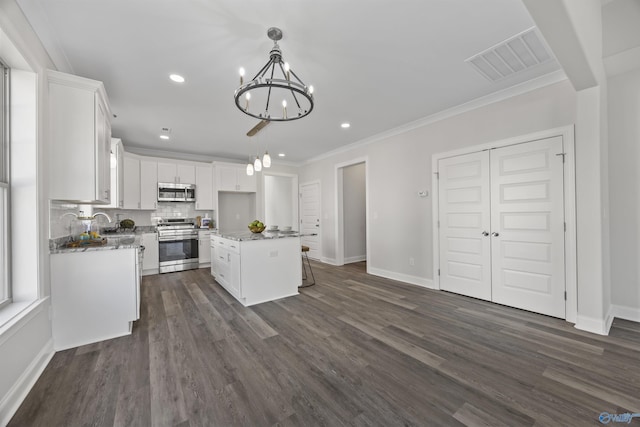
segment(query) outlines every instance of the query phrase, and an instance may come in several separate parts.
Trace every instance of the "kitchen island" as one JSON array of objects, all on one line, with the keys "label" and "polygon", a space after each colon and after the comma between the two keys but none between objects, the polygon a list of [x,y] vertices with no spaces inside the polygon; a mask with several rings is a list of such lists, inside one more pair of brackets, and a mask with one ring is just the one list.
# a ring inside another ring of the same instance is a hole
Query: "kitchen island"
[{"label": "kitchen island", "polygon": [[212,254],[211,273],[219,284],[225,288],[236,299],[245,306],[257,304],[298,294],[298,287],[302,281],[301,261],[300,257],[301,249],[300,237],[298,233],[272,232],[255,233],[247,232],[232,232],[218,231],[211,233],[211,248]]}]

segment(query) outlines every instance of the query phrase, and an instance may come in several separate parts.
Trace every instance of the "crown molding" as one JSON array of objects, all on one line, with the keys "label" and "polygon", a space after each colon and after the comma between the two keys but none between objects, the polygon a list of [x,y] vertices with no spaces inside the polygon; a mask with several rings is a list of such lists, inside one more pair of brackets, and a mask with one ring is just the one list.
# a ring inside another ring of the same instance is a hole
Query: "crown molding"
[{"label": "crown molding", "polygon": [[358,148],[401,134],[411,131],[454,116],[508,99],[520,95],[566,80],[567,77],[563,70],[558,70],[540,77],[473,100],[414,121],[358,141],[314,157],[304,161],[300,162],[298,166],[306,165]]}]

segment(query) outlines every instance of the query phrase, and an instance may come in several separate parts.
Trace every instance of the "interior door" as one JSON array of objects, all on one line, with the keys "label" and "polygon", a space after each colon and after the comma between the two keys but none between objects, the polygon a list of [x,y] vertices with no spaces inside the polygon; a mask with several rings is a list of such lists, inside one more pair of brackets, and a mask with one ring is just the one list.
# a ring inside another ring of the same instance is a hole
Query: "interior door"
[{"label": "interior door", "polygon": [[439,160],[438,164],[439,178],[439,204],[440,280],[441,289],[486,300],[491,300],[490,218],[489,151],[484,151]]},{"label": "interior door", "polygon": [[303,235],[301,238],[301,244],[309,247],[308,257],[319,260],[321,256],[320,245],[320,183],[315,182],[300,185],[300,231]]},{"label": "interior door", "polygon": [[492,202],[491,206],[492,256],[492,297],[494,302],[561,318],[565,318],[565,288],[563,182],[563,149],[561,136],[543,140],[491,150],[491,184]]}]

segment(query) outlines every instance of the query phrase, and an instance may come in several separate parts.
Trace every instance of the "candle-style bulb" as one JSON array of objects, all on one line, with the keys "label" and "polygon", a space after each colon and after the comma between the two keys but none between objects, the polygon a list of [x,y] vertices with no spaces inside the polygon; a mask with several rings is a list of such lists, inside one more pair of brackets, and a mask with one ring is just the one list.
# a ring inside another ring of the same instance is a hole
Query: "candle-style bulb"
[{"label": "candle-style bulb", "polygon": [[242,67],[241,66],[239,70],[240,79],[240,83],[242,86],[243,82],[243,78],[245,74],[245,69]]},{"label": "candle-style bulb", "polygon": [[250,91],[245,94],[246,103],[245,104],[245,110],[248,110],[249,106],[249,101],[251,97]]}]

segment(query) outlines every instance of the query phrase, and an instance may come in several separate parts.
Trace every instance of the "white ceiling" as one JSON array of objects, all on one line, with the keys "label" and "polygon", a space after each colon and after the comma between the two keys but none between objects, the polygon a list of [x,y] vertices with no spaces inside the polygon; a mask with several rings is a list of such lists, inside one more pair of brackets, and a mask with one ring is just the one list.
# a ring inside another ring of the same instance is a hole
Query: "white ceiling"
[{"label": "white ceiling", "polygon": [[[299,162],[478,98],[559,70],[559,65],[553,60],[493,84],[479,74],[464,60],[535,25],[520,0],[267,0],[17,0],[59,69],[104,82],[114,115],[112,136],[121,138],[127,147],[245,160],[257,151],[284,152],[288,161]],[[315,86],[315,109],[308,117],[291,122],[273,123],[251,140],[245,133],[258,122],[237,110],[232,96],[239,83],[238,70],[242,65],[252,77],[267,61],[272,43],[265,34],[270,26],[280,27],[285,34],[280,43],[284,58],[307,84]],[[183,74],[187,82],[181,85],[168,80],[169,73]],[[159,140],[162,127],[172,127],[171,141]],[[339,124],[350,121],[351,129],[343,130]]]}]

